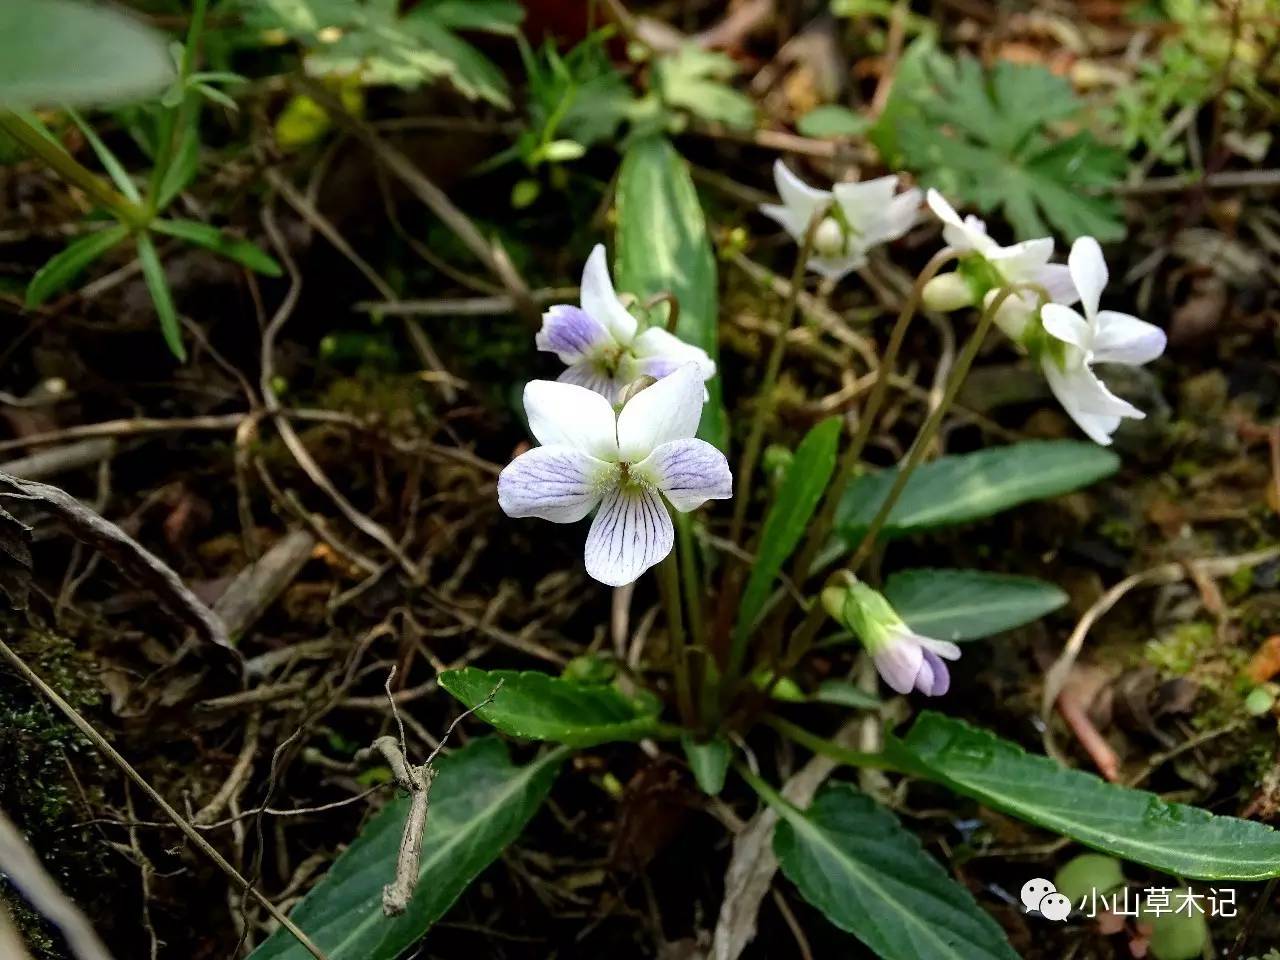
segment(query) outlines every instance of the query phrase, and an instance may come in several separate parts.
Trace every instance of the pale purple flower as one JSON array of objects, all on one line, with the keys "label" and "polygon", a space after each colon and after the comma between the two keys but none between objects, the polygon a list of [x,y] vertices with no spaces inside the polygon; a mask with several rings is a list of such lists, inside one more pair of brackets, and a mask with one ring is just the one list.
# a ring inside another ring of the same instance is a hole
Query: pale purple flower
[{"label": "pale purple flower", "polygon": [[628,385],[643,376],[661,379],[685,364],[695,364],[703,382],[715,376],[716,366],[703,349],[686,343],[661,327],[650,327],[641,331],[637,320],[620,302],[609,274],[604,246],[597,244],[585,264],[581,283],[580,306],[554,305],[543,314],[543,324],[535,339],[537,349],[555,354],[568,367],[557,380],[578,385],[600,394],[615,405]]},{"label": "pale purple flower", "polygon": [[883,595],[860,581],[855,581],[843,586],[831,587],[823,591],[822,601],[827,610],[855,634],[871,656],[879,675],[898,694],[907,694],[914,689],[928,696],[941,696],[949,691],[950,675],[945,661],[959,659],[961,651],[956,644],[923,636],[910,629]]},{"label": "pale purple flower", "polygon": [[761,204],[760,212],[777,222],[798,243],[803,242],[811,221],[820,208],[828,211],[815,230],[812,251],[806,265],[809,270],[836,281],[865,264],[868,251],[873,247],[899,238],[914,225],[921,198],[920,191],[913,188],[896,194],[899,178],[893,175],[862,182],[835,183],[830,191],[812,187],[795,175],[780,159],[774,165],[774,179],[782,204]]},{"label": "pale purple flower", "polygon": [[1143,419],[1145,414],[1128,402],[1112,394],[1091,367],[1096,362],[1140,366],[1160,356],[1166,347],[1166,335],[1160,328],[1127,314],[1097,309],[1109,276],[1098,241],[1082,236],[1073,246],[1067,262],[1084,314],[1060,304],[1046,304],[1041,311],[1042,325],[1051,338],[1040,354],[1041,365],[1050,386],[1062,406],[1088,436],[1100,445],[1108,445],[1122,418]]},{"label": "pale purple flower", "polygon": [[664,499],[679,512],[689,512],[711,499],[728,499],[732,493],[732,479],[727,459],[716,447],[694,437],[703,405],[702,376],[697,364],[686,364],[629,399],[618,414],[603,395],[572,383],[533,380],[525,387],[524,402],[531,432],[542,445],[517,457],[499,474],[498,503],[510,517],[537,517],[559,523],[575,523],[599,507],[585,542],[585,562],[588,575],[612,587],[631,583],[670,553],[675,533]]}]

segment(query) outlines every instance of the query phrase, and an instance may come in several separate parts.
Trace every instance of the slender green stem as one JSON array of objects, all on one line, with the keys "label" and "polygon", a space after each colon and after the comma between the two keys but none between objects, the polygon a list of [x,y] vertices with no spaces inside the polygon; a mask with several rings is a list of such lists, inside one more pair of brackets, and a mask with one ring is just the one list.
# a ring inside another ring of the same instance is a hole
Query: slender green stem
[{"label": "slender green stem", "polygon": [[818,552],[826,542],[831,532],[839,505],[858,465],[887,392],[890,378],[907,331],[919,308],[923,295],[924,286],[947,264],[959,255],[953,248],[944,248],[930,259],[915,281],[894,325],[884,354],[877,369],[876,378],[866,404],[861,413],[855,437],[843,454],[818,514],[810,526],[809,533],[792,569],[793,581],[803,585]]},{"label": "slender green stem", "polygon": [[130,201],[103,179],[79,163],[57,142],[50,139],[17,114],[0,111],[0,129],[64,180],[82,190],[99,204],[107,209],[123,224],[135,230],[146,228],[149,218],[141,206]]},{"label": "slender green stem", "polygon": [[163,185],[177,149],[178,142],[194,119],[195,101],[186,88],[187,81],[193,72],[206,18],[207,0],[194,0],[191,18],[180,64],[178,82],[182,91],[182,99],[175,108],[162,108],[160,119],[156,151],[147,203],[148,212],[154,217],[157,213]]},{"label": "slender green stem", "polygon": [[707,644],[707,632],[703,615],[701,582],[692,531],[691,517],[686,514],[677,514],[673,517],[676,534],[676,549],[679,554],[681,581],[688,618],[688,631],[693,645],[705,651]]},{"label": "slender green stem", "polygon": [[692,726],[696,717],[691,685],[687,644],[681,605],[677,551],[673,548],[673,552],[657,565],[657,575],[660,597],[667,617],[673,674],[676,686],[677,703],[682,722],[687,727]]},{"label": "slender green stem", "polygon": [[892,487],[864,534],[847,567],[854,575],[871,553],[879,533],[902,493],[911,475],[923,459],[943,419],[950,408],[1000,308],[1007,298],[1019,291],[1017,287],[1004,287],[983,312],[978,324],[958,358],[941,400],[928,417],[915,438],[905,463],[898,471]]},{"label": "slender green stem", "polygon": [[892,748],[882,752],[862,752],[843,747],[778,716],[765,717],[764,722],[792,741],[816,753],[827,757],[847,766],[898,772],[909,772],[899,758],[892,757]]},{"label": "slender green stem", "polygon": [[778,791],[756,774],[744,763],[736,760],[733,765],[735,769],[742,778],[760,797],[767,805],[773,808],[781,815],[789,818],[803,815],[802,811],[788,800]]},{"label": "slender green stem", "polygon": [[797,312],[797,302],[817,229],[825,216],[827,209],[825,205],[814,211],[799,248],[787,295],[783,301],[779,317],[779,327],[768,356],[751,424],[737,471],[738,483],[729,538],[735,545],[741,542],[757,462],[759,458],[768,413],[774,402],[774,393],[786,350],[786,340]]}]

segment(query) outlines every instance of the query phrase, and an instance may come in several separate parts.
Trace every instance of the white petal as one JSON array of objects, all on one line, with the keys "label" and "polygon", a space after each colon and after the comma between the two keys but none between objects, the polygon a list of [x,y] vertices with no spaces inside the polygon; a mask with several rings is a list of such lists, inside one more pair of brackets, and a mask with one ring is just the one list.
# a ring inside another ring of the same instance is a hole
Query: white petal
[{"label": "white petal", "polygon": [[946,660],[958,660],[961,655],[961,648],[956,644],[950,641],[940,640],[915,634],[915,639],[918,644]]},{"label": "white petal", "polygon": [[1164,351],[1167,341],[1165,332],[1154,325],[1129,315],[1112,311],[1101,311],[1097,316],[1097,329],[1093,347],[1095,359],[1101,362],[1113,362],[1134,365],[1144,364],[1160,356]]},{"label": "white petal", "polygon": [[969,216],[962,220],[947,200],[935,188],[927,191],[926,200],[929,207],[942,221],[944,225],[943,236],[948,245],[961,252],[974,250],[984,254],[998,247],[987,235],[985,225],[979,218]]},{"label": "white petal", "polygon": [[764,215],[772,219],[785,229],[790,236],[798,243],[802,240],[808,225],[808,218],[803,216],[800,212],[782,205],[774,204],[760,204],[759,211]]},{"label": "white petal", "polygon": [[609,273],[604,245],[598,243],[593,249],[584,267],[581,285],[580,299],[582,308],[606,326],[620,345],[629,345],[637,332],[637,321],[623,306],[617,296]]},{"label": "white petal", "polygon": [[585,546],[585,563],[588,574],[600,582],[613,586],[622,586],[635,581],[642,573],[662,560],[671,552],[675,532],[670,516],[655,489],[631,486],[625,489],[616,487],[605,495],[600,509],[593,521]]},{"label": "white petal", "polygon": [[1121,418],[1141,419],[1146,415],[1136,408],[1111,394],[1091,370],[1082,364],[1068,372],[1062,370],[1051,357],[1044,357],[1042,368],[1050,387],[1065,411],[1090,438],[1103,446],[1111,444],[1110,434],[1115,431]]},{"label": "white petal", "polygon": [[1070,306],[1077,302],[1080,296],[1071,277],[1069,267],[1063,264],[1046,263],[1033,272],[1030,281],[1044,288],[1053,302]]},{"label": "white petal", "polygon": [[848,222],[856,233],[879,232],[869,229],[880,223],[884,218],[898,184],[898,178],[895,174],[866,181],[836,183],[832,189],[835,199]]},{"label": "white petal", "polygon": [[633,347],[640,372],[660,380],[684,364],[691,363],[696,365],[704,381],[715,376],[716,366],[703,348],[687,343],[662,327],[651,327],[638,336]]},{"label": "white petal", "polygon": [[557,378],[558,382],[578,385],[602,396],[612,405],[616,403],[621,391],[628,384],[617,377],[611,377],[602,372],[593,361],[582,361],[568,366]]},{"label": "white petal", "polygon": [[498,498],[501,509],[511,518],[536,517],[559,523],[572,523],[585,517],[599,502],[611,476],[616,476],[618,465],[606,463],[571,447],[557,445],[537,447],[522,454],[504,468],[498,477]]},{"label": "white petal", "polygon": [[1075,241],[1069,254],[1068,261],[1071,276],[1079,293],[1085,316],[1092,320],[1097,311],[1101,295],[1108,281],[1108,271],[1099,245],[1093,237],[1084,236]]},{"label": "white petal", "polygon": [[1083,351],[1090,351],[1093,346],[1093,332],[1088,322],[1073,309],[1056,303],[1045,304],[1041,311],[1042,322],[1047,332],[1057,339],[1074,346]]},{"label": "white petal", "polygon": [[716,447],[700,439],[690,438],[668,442],[657,447],[650,456],[631,468],[632,473],[657,486],[676,509],[682,512],[689,512],[711,499],[729,499],[732,495],[732,477],[727,459]]},{"label": "white petal", "polygon": [[635,464],[648,456],[660,445],[674,440],[692,437],[696,432],[701,415],[704,393],[701,374],[696,364],[686,364],[668,376],[641,391],[628,401],[618,416],[617,423],[618,447],[622,461]]},{"label": "white petal", "polygon": [[897,239],[905,234],[915,225],[922,199],[921,191],[916,188],[911,188],[895,196],[888,205],[882,226],[880,239],[886,242]]},{"label": "white petal", "polygon": [[1046,264],[1052,256],[1054,244],[1052,238],[1039,238],[995,249],[986,254],[987,259],[1008,283],[1033,282],[1038,270]]},{"label": "white petal", "polygon": [[832,280],[839,280],[852,271],[865,265],[866,261],[865,254],[860,250],[843,257],[836,258],[830,257],[811,256],[805,266],[811,271]]},{"label": "white petal", "polygon": [[524,405],[531,432],[542,445],[562,445],[572,447],[602,460],[616,461],[618,456],[616,418],[611,404],[600,394],[572,383],[535,380],[527,384],[524,393]]},{"label": "white petal", "polygon": [[543,314],[542,326],[535,338],[536,347],[540,350],[553,353],[565,364],[572,364],[616,346],[613,336],[603,322],[585,310],[569,305],[554,305]]},{"label": "white petal", "polygon": [[800,223],[802,233],[812,218],[816,210],[832,201],[832,192],[812,187],[798,177],[779,159],[775,161],[773,170],[776,187],[784,205]]}]

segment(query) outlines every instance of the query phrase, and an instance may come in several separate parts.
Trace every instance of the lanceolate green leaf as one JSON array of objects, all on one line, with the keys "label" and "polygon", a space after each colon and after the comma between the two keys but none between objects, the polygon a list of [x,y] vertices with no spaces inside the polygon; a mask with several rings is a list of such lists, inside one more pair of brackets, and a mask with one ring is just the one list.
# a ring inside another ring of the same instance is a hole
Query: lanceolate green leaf
[{"label": "lanceolate green leaf", "polygon": [[144,279],[156,310],[162,333],[171,350],[180,361],[185,361],[187,355],[183,344],[180,326],[165,273],[152,239],[147,233],[140,233],[137,238],[137,248]]},{"label": "lanceolate green leaf", "polygon": [[251,242],[235,238],[212,226],[194,221],[176,220],[155,220],[151,227],[157,232],[176,237],[208,249],[267,276],[280,276],[282,272],[279,264],[270,256]]},{"label": "lanceolate green leaf", "polygon": [[164,37],[132,18],[104,4],[61,0],[6,0],[0,4],[0,108],[116,103],[157,94],[172,81],[173,68]]},{"label": "lanceolate green leaf", "polygon": [[654,701],[628,698],[614,686],[582,684],[537,672],[504,670],[486,671],[475,667],[443,672],[439,678],[440,685],[468,707],[477,707],[501,684],[492,701],[476,710],[477,715],[505,734],[533,739],[554,741],[582,747],[615,741],[632,741],[669,732],[658,720],[658,704]]},{"label": "lanceolate green leaf", "polygon": [[885,809],[850,786],[838,783],[821,792],[807,811],[775,805],[781,816],[774,838],[774,848],[783,871],[800,892],[834,924],[856,936],[884,960],[1017,960],[999,925],[979,907],[968,890],[956,882]]},{"label": "lanceolate green leaf", "polygon": [[1061,767],[1049,758],[1027,754],[1020,746],[941,714],[926,712],[919,717],[902,744],[927,776],[990,807],[1071,838],[1091,848],[1177,876],[1207,880],[1257,880],[1280,875],[1280,832],[1256,822],[1212,814],[1191,806],[1166,802],[1155,794],[1110,783],[1085,772]]},{"label": "lanceolate green leaf", "polygon": [[128,226],[116,225],[78,238],[44,264],[33,277],[26,292],[26,306],[36,307],[67,288],[86,267],[126,239],[129,234]]},{"label": "lanceolate green leaf", "polygon": [[834,469],[841,426],[841,418],[831,417],[814,426],[800,443],[764,521],[757,553],[739,610],[737,629],[739,634],[749,633],[760,615],[777,576],[803,536]]},{"label": "lanceolate green leaf", "polygon": [[[670,292],[679,300],[678,337],[705,350],[718,363],[718,289],[716,263],[703,213],[686,163],[666,138],[648,137],[634,141],[624,155],[617,190],[617,285],[620,292],[630,292],[643,300],[657,293]],[[708,383],[710,398],[703,411],[699,436],[723,449],[727,449],[727,426],[721,400],[721,379],[718,375]]]},{"label": "lanceolate green leaf", "polygon": [[[485,737],[441,759],[432,788],[419,871],[420,880],[408,910],[397,918],[382,915],[381,888],[392,879],[408,805],[407,799],[397,799],[372,818],[349,848],[335,861],[326,876],[291,913],[291,917],[332,960],[392,960],[418,940],[445,913],[467,885],[517,837],[544,800],[568,751],[566,747],[551,750],[524,767],[513,766],[501,741]],[[310,960],[311,955],[285,929],[279,929],[252,954],[252,960]]]},{"label": "lanceolate green leaf", "polygon": [[694,778],[703,791],[712,797],[718,795],[724,787],[727,771],[732,758],[732,749],[729,743],[720,736],[704,742],[699,742],[687,734],[680,739]]},{"label": "lanceolate green leaf", "polygon": [[953,641],[981,639],[1030,622],[1062,606],[1069,598],[1057,586],[1033,578],[965,570],[915,569],[894,573],[886,583],[884,593],[896,611],[912,629],[926,636]]},{"label": "lanceolate green leaf", "polygon": [[[944,457],[919,467],[909,479],[883,530],[891,536],[977,520],[1032,500],[1055,496],[1086,486],[1117,471],[1120,459],[1110,451],[1086,442],[1062,440],[1054,441],[1032,441],[961,455]],[[837,529],[847,540],[859,537],[876,513],[894,480],[894,469],[858,478],[847,490],[838,511]]]}]

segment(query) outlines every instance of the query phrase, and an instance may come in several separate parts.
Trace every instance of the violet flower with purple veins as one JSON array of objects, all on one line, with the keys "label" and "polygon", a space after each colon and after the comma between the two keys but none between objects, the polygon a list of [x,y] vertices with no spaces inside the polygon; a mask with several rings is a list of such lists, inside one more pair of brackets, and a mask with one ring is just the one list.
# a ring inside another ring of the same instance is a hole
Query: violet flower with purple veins
[{"label": "violet flower with purple veins", "polygon": [[644,375],[660,380],[685,364],[695,364],[703,382],[715,376],[716,365],[701,348],[688,344],[661,327],[650,327],[641,331],[639,321],[620,303],[609,274],[604,246],[598,244],[593,249],[584,268],[581,284],[580,306],[554,305],[543,314],[543,324],[535,339],[537,349],[555,354],[569,367],[559,376],[558,381],[579,385],[602,395],[612,404],[616,404],[627,386]]},{"label": "violet flower with purple veins", "polygon": [[928,696],[941,696],[949,690],[950,676],[945,660],[958,660],[961,650],[956,644],[927,637],[912,631],[882,595],[858,580],[846,586],[828,587],[822,594],[822,601],[829,614],[853,631],[871,656],[882,679],[899,694],[907,694],[914,689]]},{"label": "violet flower with purple veins", "polygon": [[602,395],[570,382],[534,381],[525,386],[524,403],[531,431],[542,445],[517,457],[501,473],[498,480],[499,505],[509,517],[537,517],[559,523],[578,522],[599,505],[585,544],[585,567],[590,576],[613,587],[629,584],[672,552],[674,527],[663,498],[681,512],[689,512],[711,499],[726,499],[732,496],[732,477],[726,457],[712,445],[694,437],[702,410],[703,378],[697,364],[686,364],[629,399],[618,414]]}]

